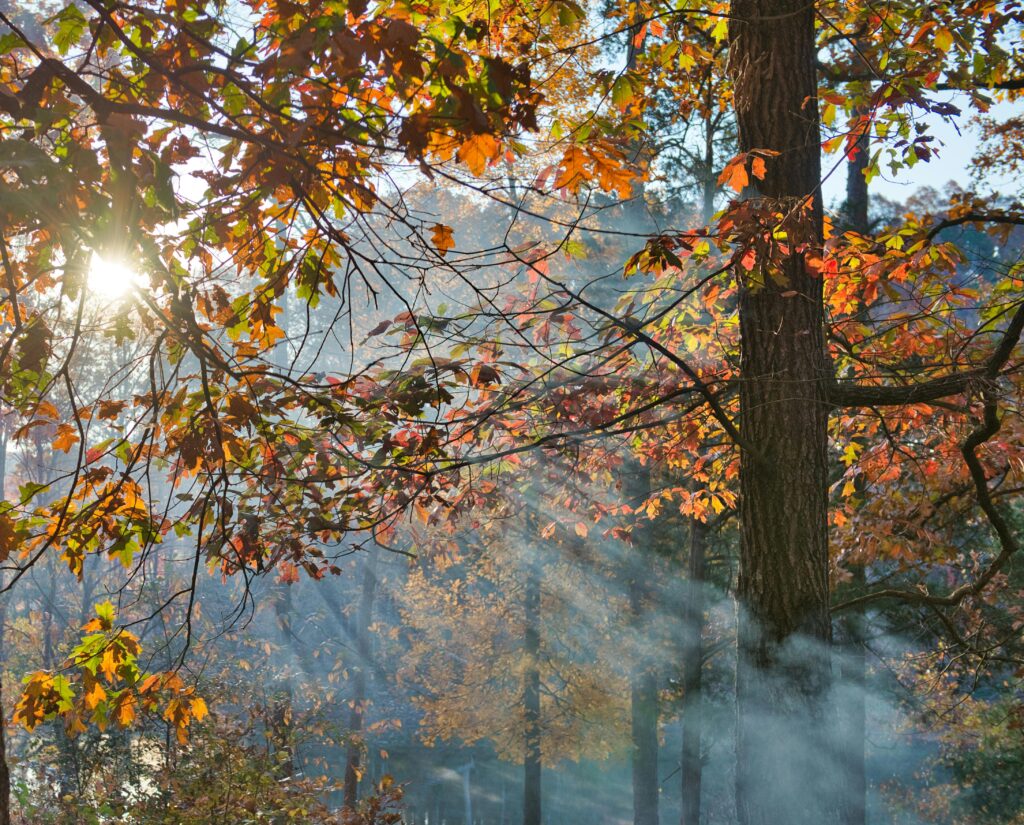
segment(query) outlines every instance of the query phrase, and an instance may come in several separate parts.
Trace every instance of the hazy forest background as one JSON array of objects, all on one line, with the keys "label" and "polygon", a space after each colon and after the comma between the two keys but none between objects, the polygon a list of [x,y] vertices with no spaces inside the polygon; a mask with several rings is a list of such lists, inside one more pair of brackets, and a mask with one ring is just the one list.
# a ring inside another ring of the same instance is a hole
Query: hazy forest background
[{"label": "hazy forest background", "polygon": [[1024,6],[1017,0],[714,0],[0,0],[0,823],[342,823],[346,825],[834,825],[1024,823],[1023,419],[1024,183]]}]

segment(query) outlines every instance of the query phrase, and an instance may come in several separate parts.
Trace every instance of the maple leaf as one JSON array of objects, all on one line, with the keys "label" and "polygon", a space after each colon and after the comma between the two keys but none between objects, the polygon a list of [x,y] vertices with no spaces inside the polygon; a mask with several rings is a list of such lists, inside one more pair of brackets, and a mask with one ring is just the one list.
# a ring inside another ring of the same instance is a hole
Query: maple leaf
[{"label": "maple leaf", "polygon": [[135,697],[126,691],[119,696],[119,702],[116,713],[116,720],[121,727],[128,727],[133,723],[136,718],[135,703]]},{"label": "maple leaf", "polygon": [[453,229],[449,226],[439,223],[432,226],[431,240],[435,247],[442,256],[446,255],[448,251],[454,247]]},{"label": "maple leaf", "polygon": [[559,173],[554,183],[555,189],[567,188],[571,191],[577,190],[585,177],[586,156],[581,148],[575,145],[571,145],[565,150],[560,166]]},{"label": "maple leaf", "polygon": [[76,429],[71,423],[62,423],[58,426],[56,436],[52,442],[52,446],[55,450],[59,450],[66,453],[80,440]]},{"label": "maple leaf", "polygon": [[114,651],[112,646],[108,646],[104,653],[98,669],[106,676],[108,682],[113,682],[115,678],[118,664],[115,657]]},{"label": "maple leaf", "polygon": [[718,178],[718,184],[728,186],[737,192],[741,192],[749,183],[749,176],[746,169],[747,154],[743,153],[730,160],[720,174]]},{"label": "maple leaf", "polygon": [[200,721],[208,715],[208,709],[205,701],[202,697],[197,697],[191,701],[191,712],[194,719]]},{"label": "maple leaf", "polygon": [[107,694],[101,684],[97,681],[93,685],[84,695],[86,707],[91,710],[95,708],[99,703],[107,698]]},{"label": "maple leaf", "polygon": [[501,143],[490,134],[484,133],[471,136],[460,145],[458,151],[458,157],[469,169],[476,176],[482,175],[490,161],[499,155],[501,150]]}]

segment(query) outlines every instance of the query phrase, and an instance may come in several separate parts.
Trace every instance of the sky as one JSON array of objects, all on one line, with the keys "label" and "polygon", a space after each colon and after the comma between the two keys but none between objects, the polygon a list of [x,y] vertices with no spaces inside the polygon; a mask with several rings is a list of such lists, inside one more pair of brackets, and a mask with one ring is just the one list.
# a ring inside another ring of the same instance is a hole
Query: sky
[{"label": "sky", "polygon": [[[897,180],[885,170],[871,182],[871,193],[896,201],[903,201],[919,187],[928,186],[941,189],[951,181],[965,187],[969,187],[972,162],[980,143],[977,127],[970,121],[970,114],[963,95],[950,95],[949,101],[961,107],[964,113],[955,125],[938,117],[931,119],[929,131],[936,139],[932,146],[942,143],[937,157],[928,162],[920,162],[912,168],[901,170]],[[824,201],[827,206],[838,207],[845,197],[845,169],[841,163],[823,182]],[[1000,178],[986,175],[987,191],[980,194],[987,194],[992,191],[1008,194],[1021,192],[1022,182],[1011,178]],[[989,113],[998,118],[1024,113],[1024,101],[1000,103],[992,107]],[[828,174],[840,158],[833,156],[825,160],[822,174]]]}]

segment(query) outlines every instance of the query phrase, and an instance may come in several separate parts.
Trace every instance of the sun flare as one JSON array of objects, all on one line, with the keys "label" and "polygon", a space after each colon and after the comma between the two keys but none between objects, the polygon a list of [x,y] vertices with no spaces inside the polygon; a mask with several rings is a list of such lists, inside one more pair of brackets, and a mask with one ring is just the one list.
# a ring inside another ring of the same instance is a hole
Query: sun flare
[{"label": "sun flare", "polygon": [[143,285],[145,281],[144,277],[123,262],[116,259],[104,257],[94,252],[90,263],[87,278],[89,289],[98,298],[110,300],[115,300],[124,296]]}]

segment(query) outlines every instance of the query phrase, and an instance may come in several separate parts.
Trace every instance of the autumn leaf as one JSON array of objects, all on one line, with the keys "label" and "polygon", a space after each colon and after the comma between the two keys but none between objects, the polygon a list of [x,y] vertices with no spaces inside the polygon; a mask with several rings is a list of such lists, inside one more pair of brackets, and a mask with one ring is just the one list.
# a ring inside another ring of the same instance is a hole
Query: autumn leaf
[{"label": "autumn leaf", "polygon": [[107,693],[97,680],[90,689],[85,692],[84,699],[86,707],[90,710],[94,709],[98,704],[107,698]]},{"label": "autumn leaf", "polygon": [[729,187],[737,192],[741,192],[749,183],[749,176],[746,169],[747,154],[740,154],[729,161],[718,177],[718,183]]},{"label": "autumn leaf", "polygon": [[567,188],[573,191],[579,187],[585,177],[585,170],[586,156],[581,148],[575,145],[571,145],[566,149],[561,162],[559,172],[554,184],[555,189]]},{"label": "autumn leaf", "polygon": [[56,436],[52,442],[53,449],[67,453],[79,440],[79,436],[75,427],[69,423],[62,423],[58,426]]},{"label": "autumn leaf", "polygon": [[453,229],[449,226],[439,223],[432,226],[431,242],[442,256],[446,255],[448,251],[454,247]]},{"label": "autumn leaf", "polygon": [[136,702],[134,697],[129,692],[124,691],[119,698],[119,702],[116,713],[116,720],[119,725],[126,728],[130,726],[136,718],[136,713],[135,708]]},{"label": "autumn leaf", "polygon": [[491,135],[486,133],[471,136],[460,145],[458,151],[458,157],[469,169],[476,176],[482,175],[490,161],[499,155],[501,150],[501,144]]},{"label": "autumn leaf", "polygon": [[202,697],[197,697],[191,701],[191,712],[193,717],[196,721],[200,721],[208,715],[208,709],[205,701]]},{"label": "autumn leaf", "polygon": [[18,540],[15,521],[5,513],[0,515],[0,562],[6,560],[14,550],[18,544]]},{"label": "autumn leaf", "polygon": [[113,683],[116,677],[117,663],[114,652],[113,644],[105,650],[100,664],[99,669],[106,677],[107,681]]},{"label": "autumn leaf", "polygon": [[111,420],[116,418],[125,407],[126,403],[122,401],[100,400],[96,414],[99,419]]}]

